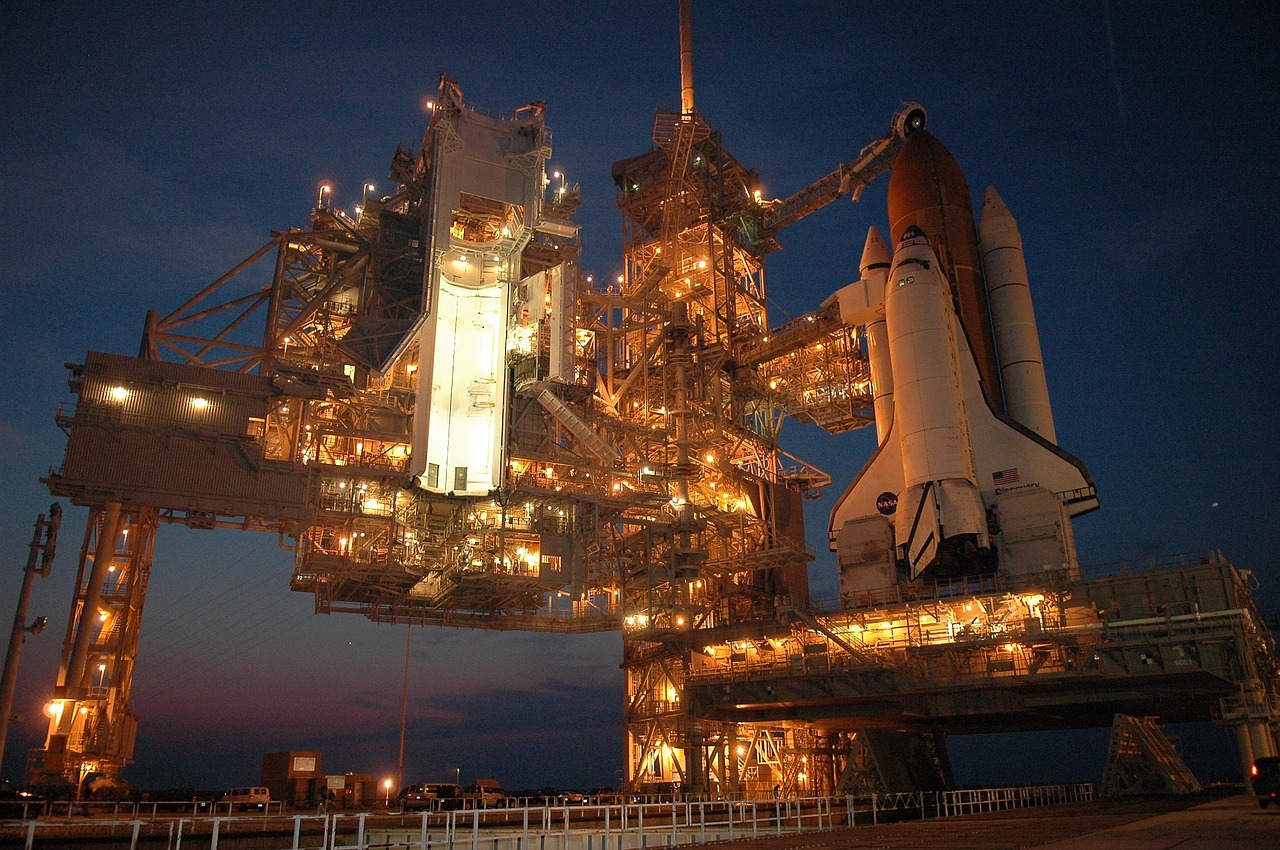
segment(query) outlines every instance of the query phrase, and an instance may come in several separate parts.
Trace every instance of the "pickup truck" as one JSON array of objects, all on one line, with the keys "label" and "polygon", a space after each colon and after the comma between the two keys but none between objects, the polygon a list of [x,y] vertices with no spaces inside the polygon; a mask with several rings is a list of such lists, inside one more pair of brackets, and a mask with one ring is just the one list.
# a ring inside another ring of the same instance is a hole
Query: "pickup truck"
[{"label": "pickup truck", "polygon": [[469,808],[493,808],[505,805],[506,795],[498,781],[494,779],[477,779],[473,784],[469,785],[462,794],[465,806]]}]

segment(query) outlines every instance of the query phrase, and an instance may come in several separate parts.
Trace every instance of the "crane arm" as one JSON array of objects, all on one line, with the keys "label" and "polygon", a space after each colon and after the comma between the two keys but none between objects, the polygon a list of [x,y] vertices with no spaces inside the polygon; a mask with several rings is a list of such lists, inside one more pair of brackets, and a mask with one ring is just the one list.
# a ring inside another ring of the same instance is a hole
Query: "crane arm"
[{"label": "crane arm", "polygon": [[785,199],[774,202],[765,223],[765,228],[775,232],[816,211],[846,194],[851,194],[854,201],[858,200],[862,191],[875,178],[889,169],[900,147],[910,133],[925,126],[927,112],[917,103],[907,103],[894,115],[889,133],[865,146],[853,162],[839,166],[836,170]]}]

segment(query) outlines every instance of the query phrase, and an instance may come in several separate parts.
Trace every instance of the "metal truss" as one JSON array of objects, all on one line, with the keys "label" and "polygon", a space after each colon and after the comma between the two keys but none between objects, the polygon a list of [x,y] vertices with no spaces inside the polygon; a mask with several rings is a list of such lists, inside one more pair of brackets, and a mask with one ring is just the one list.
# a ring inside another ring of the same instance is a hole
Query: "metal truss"
[{"label": "metal truss", "polygon": [[125,508],[117,505],[91,510],[80,555],[73,614],[69,621],[61,662],[61,677],[46,711],[51,721],[44,759],[38,764],[35,778],[41,785],[62,780],[79,785],[89,774],[101,774],[113,780],[131,760],[138,721],[131,700],[141,623],[158,519],[155,508]]}]

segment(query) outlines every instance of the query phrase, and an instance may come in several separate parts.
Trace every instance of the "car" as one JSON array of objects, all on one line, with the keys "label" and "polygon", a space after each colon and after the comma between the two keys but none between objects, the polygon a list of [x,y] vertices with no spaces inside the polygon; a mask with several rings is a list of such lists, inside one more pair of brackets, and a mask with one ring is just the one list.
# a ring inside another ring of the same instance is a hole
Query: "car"
[{"label": "car", "polygon": [[1251,770],[1251,779],[1254,791],[1260,807],[1265,808],[1273,801],[1280,803],[1280,757],[1265,757],[1254,760]]}]

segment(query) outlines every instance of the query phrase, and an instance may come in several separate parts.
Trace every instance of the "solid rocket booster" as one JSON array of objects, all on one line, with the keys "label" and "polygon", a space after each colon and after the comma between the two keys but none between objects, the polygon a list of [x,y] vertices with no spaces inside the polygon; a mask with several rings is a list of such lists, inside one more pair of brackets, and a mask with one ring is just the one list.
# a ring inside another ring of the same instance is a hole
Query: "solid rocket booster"
[{"label": "solid rocket booster", "polygon": [[894,426],[899,438],[905,489],[897,501],[896,545],[903,547],[913,573],[928,565],[936,554],[943,534],[949,539],[972,535],[974,546],[988,547],[986,514],[977,484],[969,424],[960,374],[958,335],[949,289],[939,271],[939,262],[925,235],[918,227],[908,226],[898,246],[889,276],[885,307],[894,390]]},{"label": "solid rocket booster", "polygon": [[987,187],[979,224],[979,240],[986,279],[993,334],[996,342],[1006,409],[1010,416],[1051,443],[1057,442],[1020,233],[1016,222],[994,187]]},{"label": "solid rocket booster", "polygon": [[890,244],[899,245],[907,228],[914,225],[927,234],[942,265],[943,275],[950,284],[962,328],[977,365],[984,393],[993,410],[1003,414],[1004,406],[986,291],[979,255],[970,194],[963,172],[945,145],[921,128],[909,135],[894,161],[888,191],[888,210],[890,222]]},{"label": "solid rocket booster", "polygon": [[[874,414],[878,445],[883,444],[890,431],[893,418],[893,377],[885,316],[882,310],[866,322],[869,364],[872,378]],[[883,293],[891,264],[891,257],[888,249],[876,228],[871,226],[868,232],[860,264],[861,275],[870,290]]]}]

